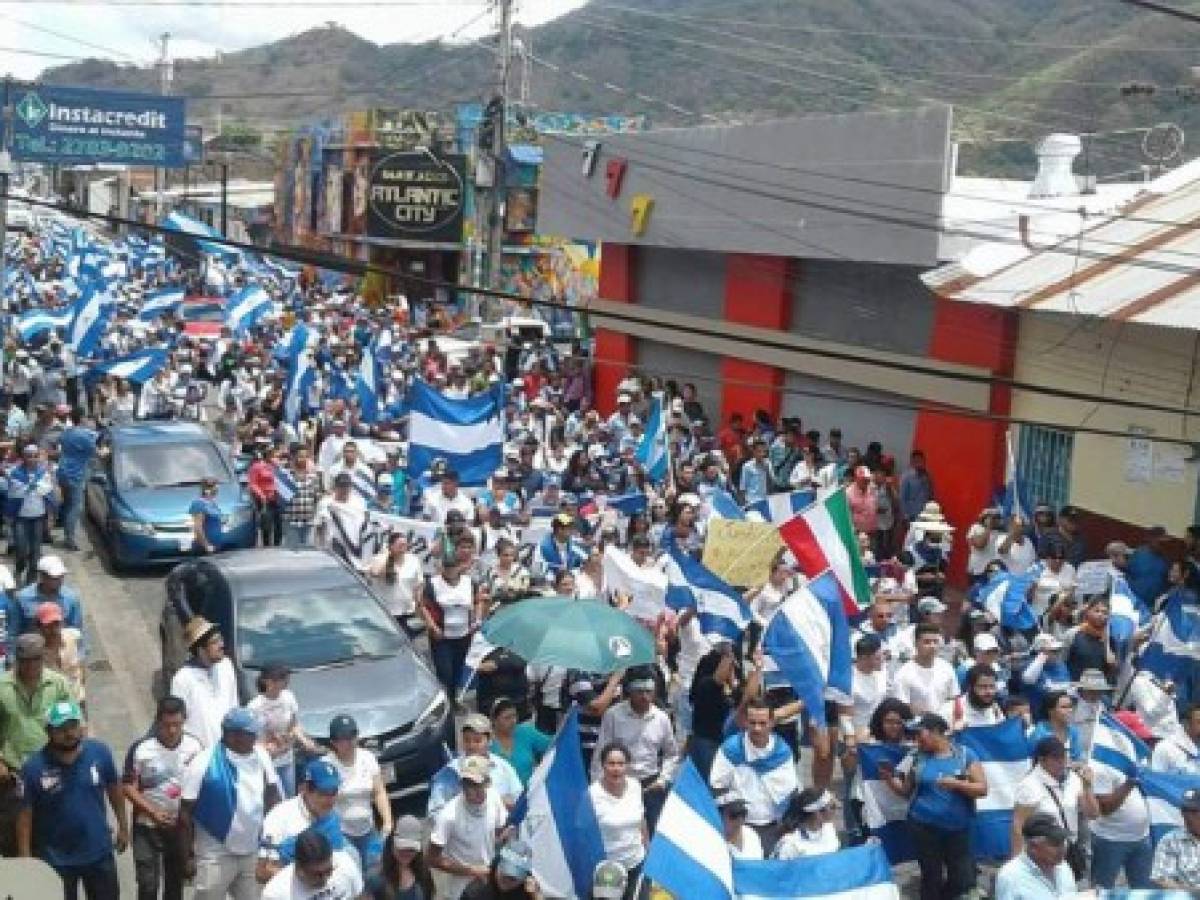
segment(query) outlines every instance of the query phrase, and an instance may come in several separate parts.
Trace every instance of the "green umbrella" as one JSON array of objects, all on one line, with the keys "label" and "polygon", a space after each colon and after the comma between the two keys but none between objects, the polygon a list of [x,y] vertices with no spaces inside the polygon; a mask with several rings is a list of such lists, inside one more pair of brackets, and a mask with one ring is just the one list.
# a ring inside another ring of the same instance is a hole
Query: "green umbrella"
[{"label": "green umbrella", "polygon": [[483,636],[494,645],[508,649],[530,663],[551,664],[598,673],[606,673],[654,662],[655,645],[651,634],[627,614],[597,601],[555,597],[522,600],[499,611],[482,626]]}]

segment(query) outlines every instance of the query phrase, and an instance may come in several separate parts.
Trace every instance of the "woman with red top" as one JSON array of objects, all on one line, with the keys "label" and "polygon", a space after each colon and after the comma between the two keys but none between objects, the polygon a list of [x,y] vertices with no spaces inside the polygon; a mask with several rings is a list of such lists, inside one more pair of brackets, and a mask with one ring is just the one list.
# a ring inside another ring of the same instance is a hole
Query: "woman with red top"
[{"label": "woman with red top", "polygon": [[257,511],[259,525],[263,547],[278,547],[282,538],[282,510],[276,482],[276,451],[268,447],[255,453],[255,459],[248,470],[248,487]]}]

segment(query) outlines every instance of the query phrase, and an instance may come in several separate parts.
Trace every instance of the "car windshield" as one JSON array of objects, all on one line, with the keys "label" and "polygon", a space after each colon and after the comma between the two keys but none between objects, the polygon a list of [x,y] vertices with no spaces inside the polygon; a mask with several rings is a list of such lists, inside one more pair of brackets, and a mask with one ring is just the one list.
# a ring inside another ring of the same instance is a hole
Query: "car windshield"
[{"label": "car windshield", "polygon": [[159,444],[143,444],[126,448],[115,456],[115,476],[119,489],[199,485],[204,477],[214,477],[219,483],[231,480],[229,470],[214,444],[203,442],[190,443],[166,442]]},{"label": "car windshield", "polygon": [[237,647],[241,664],[253,669],[271,661],[281,663],[293,669],[309,669],[349,662],[357,658],[395,655],[404,648],[405,643],[395,624],[380,604],[364,591],[340,587],[335,589],[290,591],[285,595],[265,595],[240,598],[238,602]]}]

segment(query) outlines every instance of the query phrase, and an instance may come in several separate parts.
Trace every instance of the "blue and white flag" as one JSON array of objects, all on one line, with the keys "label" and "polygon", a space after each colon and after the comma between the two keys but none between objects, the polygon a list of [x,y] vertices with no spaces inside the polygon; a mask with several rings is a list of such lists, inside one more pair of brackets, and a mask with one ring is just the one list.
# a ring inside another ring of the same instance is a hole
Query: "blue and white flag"
[{"label": "blue and white flag", "polygon": [[503,417],[503,389],[499,384],[487,392],[467,399],[448,398],[421,380],[415,380],[409,394],[410,409],[408,466],[411,477],[417,478],[429,469],[435,458],[442,457],[459,476],[462,485],[484,485],[502,463],[505,432]]},{"label": "blue and white flag", "polygon": [[14,323],[15,329],[22,343],[27,343],[40,334],[60,328],[65,328],[70,324],[72,317],[72,310],[67,308],[60,310],[29,310],[16,316]]},{"label": "blue and white flag", "polygon": [[671,792],[664,805],[646,855],[643,870],[647,878],[666,889],[675,897],[690,900],[732,900],[734,893],[733,862],[725,840],[722,822],[710,789],[692,762],[688,759],[679,770]]},{"label": "blue and white flag", "polygon": [[644,513],[648,507],[648,498],[646,494],[639,492],[635,492],[623,495],[605,498],[606,509],[612,509],[622,516],[630,517],[639,513]]},{"label": "blue and white flag", "polygon": [[290,472],[277,464],[273,466],[274,480],[277,494],[282,503],[288,503],[295,495],[297,490],[297,486],[294,478]]},{"label": "blue and white flag", "polygon": [[1088,756],[1095,765],[1108,767],[1126,778],[1136,776],[1140,767],[1150,759],[1150,749],[1122,723],[1107,712],[1102,712],[1092,731],[1092,742]]},{"label": "blue and white flag", "polygon": [[371,346],[363,348],[354,388],[358,401],[361,421],[367,424],[374,424],[379,420],[380,404],[380,368],[377,362],[375,349]]},{"label": "blue and white flag", "polygon": [[1031,762],[1023,721],[1013,717],[997,725],[966,728],[958,734],[956,740],[959,746],[971,748],[979,758],[987,780],[988,794],[977,801],[973,827],[972,849],[976,858],[1006,860],[1010,854],[1012,817],[1017,784],[1030,772]]},{"label": "blue and white flag", "polygon": [[589,779],[584,769],[580,745],[577,707],[572,707],[553,742],[533,773],[525,791],[512,813],[511,822],[519,826],[519,835],[532,849],[533,874],[547,897],[587,897],[591,895],[592,879],[595,868],[605,857],[603,840],[588,790]]},{"label": "blue and white flag", "polygon": [[666,424],[661,394],[653,396],[642,439],[635,451],[635,457],[651,481],[661,483],[667,480],[670,469]]},{"label": "blue and white flag", "polygon": [[896,900],[900,897],[885,849],[878,844],[869,844],[836,852],[790,860],[733,859],[733,876],[736,895],[742,900],[800,900],[805,897],[814,900]]},{"label": "blue and white flag", "polygon": [[271,309],[272,302],[269,294],[259,284],[251,284],[240,289],[230,298],[226,308],[226,323],[236,334],[252,326]]},{"label": "blue and white flag", "polygon": [[738,521],[746,518],[745,512],[738,505],[733,496],[723,489],[718,488],[712,491],[708,498],[707,505],[709,518],[732,520]]},{"label": "blue and white flag", "polygon": [[[206,253],[218,256],[236,258],[241,257],[241,251],[217,242],[223,240],[219,230],[200,221],[175,210],[162,220],[162,227],[189,235],[196,239],[197,246]],[[213,240],[202,240],[207,237]]]},{"label": "blue and white flag", "polygon": [[864,821],[871,835],[878,838],[887,857],[893,865],[915,859],[915,850],[907,823],[909,801],[892,791],[882,777],[881,763],[895,770],[912,750],[909,746],[878,743],[860,743],[858,760],[864,804],[863,813]]},{"label": "blue and white flag", "polygon": [[1029,602],[1030,593],[1037,580],[1037,576],[1031,573],[1016,575],[1000,569],[980,590],[978,602],[1002,627],[1023,631],[1037,626],[1037,616]]},{"label": "blue and white flag", "polygon": [[1192,789],[1200,790],[1200,775],[1188,773],[1167,773],[1153,770],[1143,765],[1139,770],[1139,782],[1149,808],[1152,843],[1157,844],[1160,839],[1175,828],[1181,828],[1184,824],[1180,808],[1185,791]]},{"label": "blue and white flag", "polygon": [[773,494],[764,499],[746,506],[746,515],[756,514],[762,521],[780,523],[787,521],[814,504],[817,499],[817,492],[811,489]]},{"label": "blue and white flag", "polygon": [[[218,743],[211,748],[209,761],[202,778],[193,809],[193,818],[208,834],[221,843],[232,835],[245,830],[247,815],[238,816],[237,794],[239,778],[238,771],[229,760],[223,744]],[[255,828],[261,827],[261,819],[253,823]]]},{"label": "blue and white flag", "polygon": [[852,658],[850,629],[843,605],[840,587],[832,571],[827,571],[789,595],[769,622],[763,637],[763,648],[808,710],[821,711],[827,698],[848,704],[851,696]]},{"label": "blue and white flag", "polygon": [[488,641],[481,631],[476,631],[472,637],[464,662],[457,687],[460,703],[462,698],[472,687],[480,664],[496,649],[495,645]]},{"label": "blue and white flag", "polygon": [[149,321],[168,313],[174,313],[184,300],[186,292],[182,286],[168,286],[144,294],[142,305],[138,313],[138,320],[143,321]]},{"label": "blue and white flag", "polygon": [[168,354],[167,349],[147,349],[96,364],[88,368],[84,375],[85,381],[107,376],[117,377],[136,384],[144,384],[166,365]]},{"label": "blue and white flag", "polygon": [[379,333],[375,341],[375,356],[377,361],[380,366],[385,367],[390,365],[392,359],[394,344],[394,337],[391,329],[385,327]]},{"label": "blue and white flag", "polygon": [[92,355],[98,346],[115,306],[112,300],[110,289],[106,283],[95,281],[88,284],[80,298],[73,307],[71,320],[68,326],[66,343],[79,358],[86,358]]},{"label": "blue and white flag", "polygon": [[1163,610],[1157,617],[1149,639],[1137,660],[1137,666],[1163,679],[1172,681],[1176,686],[1178,703],[1187,704],[1200,699],[1200,611],[1195,606],[1190,593],[1183,589],[1175,589],[1168,595]]},{"label": "blue and white flag", "polygon": [[672,545],[667,551],[665,569],[668,581],[666,604],[677,610],[695,608],[702,633],[734,640],[738,638],[752,619],[752,612],[740,593],[717,576],[701,563]]},{"label": "blue and white flag", "polygon": [[1125,577],[1114,573],[1111,583],[1109,633],[1122,652],[1136,631],[1148,616],[1148,611],[1141,599],[1136,596]]},{"label": "blue and white flag", "polygon": [[1011,431],[1006,436],[1006,476],[1004,493],[1001,504],[1003,516],[1006,520],[1018,515],[1028,525],[1032,519],[1032,506],[1029,501],[1025,486],[1020,477],[1015,455],[1013,451]]},{"label": "blue and white flag", "polygon": [[307,328],[303,325],[298,325],[294,331],[290,343],[287,381],[284,404],[284,420],[295,428],[306,409],[308,397],[316,380],[317,374],[312,355],[307,349]]}]

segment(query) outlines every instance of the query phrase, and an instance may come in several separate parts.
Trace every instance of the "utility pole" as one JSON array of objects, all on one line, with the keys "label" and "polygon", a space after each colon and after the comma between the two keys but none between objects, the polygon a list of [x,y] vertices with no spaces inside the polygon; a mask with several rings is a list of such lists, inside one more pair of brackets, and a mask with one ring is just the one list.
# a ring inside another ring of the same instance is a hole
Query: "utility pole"
[{"label": "utility pole", "polygon": [[[173,66],[169,57],[169,49],[170,33],[163,33],[160,37],[160,54],[158,62],[160,74],[160,91],[163,96],[170,95],[173,78]],[[155,169],[156,196],[156,221],[161,221],[164,213],[164,201],[163,192],[166,185],[167,169]]]},{"label": "utility pole", "polygon": [[514,0],[496,0],[499,22],[499,50],[497,59],[494,95],[488,109],[494,113],[492,151],[494,162],[492,193],[490,199],[488,219],[488,270],[489,286],[493,289],[500,289],[502,252],[504,235],[503,205],[504,201],[507,145],[506,136],[506,122],[512,50],[512,12]]},{"label": "utility pole", "polygon": [[13,112],[11,97],[11,78],[5,77],[3,84],[3,96],[0,108],[0,307],[6,312],[9,308],[9,297],[6,290],[7,276],[7,224],[8,198],[12,165],[10,149]]}]

